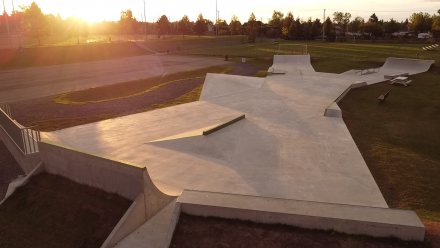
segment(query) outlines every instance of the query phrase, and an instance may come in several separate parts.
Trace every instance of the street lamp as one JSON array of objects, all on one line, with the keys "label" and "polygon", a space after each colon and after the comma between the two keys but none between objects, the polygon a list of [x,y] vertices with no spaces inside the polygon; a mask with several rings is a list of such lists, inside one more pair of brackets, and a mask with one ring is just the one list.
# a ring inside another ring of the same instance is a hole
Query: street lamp
[{"label": "street lamp", "polygon": [[143,0],[144,4],[144,14],[145,28],[144,30],[145,34],[145,39],[147,42],[147,24],[146,17],[145,4],[145,0]]}]

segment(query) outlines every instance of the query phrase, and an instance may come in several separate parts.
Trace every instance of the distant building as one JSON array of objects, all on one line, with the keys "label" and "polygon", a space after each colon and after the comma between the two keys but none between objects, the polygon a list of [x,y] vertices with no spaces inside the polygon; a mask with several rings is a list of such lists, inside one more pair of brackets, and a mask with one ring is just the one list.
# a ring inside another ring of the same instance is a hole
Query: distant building
[{"label": "distant building", "polygon": [[428,33],[419,33],[418,36],[419,39],[423,39],[432,38],[433,37],[432,34]]}]

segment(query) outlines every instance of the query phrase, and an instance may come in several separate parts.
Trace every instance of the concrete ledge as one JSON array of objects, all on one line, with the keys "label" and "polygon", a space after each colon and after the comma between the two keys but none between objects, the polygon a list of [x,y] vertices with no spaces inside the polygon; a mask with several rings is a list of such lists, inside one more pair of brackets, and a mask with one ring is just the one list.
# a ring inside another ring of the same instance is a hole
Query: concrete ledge
[{"label": "concrete ledge", "polygon": [[342,112],[340,108],[339,107],[336,102],[333,102],[325,111],[324,116],[330,117],[341,118],[342,118]]},{"label": "concrete ledge", "polygon": [[205,136],[213,133],[217,131],[233,124],[241,120],[245,119],[245,115],[242,115],[229,121],[219,125],[215,127],[205,131],[203,131],[203,135],[205,135]]},{"label": "concrete ledge", "polygon": [[144,201],[145,201],[143,192],[137,197],[121,219],[112,231],[101,247],[102,248],[108,248],[114,246],[125,237],[147,221]]},{"label": "concrete ledge", "polygon": [[413,240],[424,241],[425,228],[415,212],[411,211],[350,205],[303,201],[281,199],[227,194],[185,190],[182,195],[178,198],[177,202],[181,204],[181,212],[193,215],[206,216],[210,216],[233,219],[248,220],[263,223],[273,223],[290,225],[304,228],[313,229],[333,230],[349,234],[360,234],[378,237],[387,237],[391,236],[399,238],[403,240]]},{"label": "concrete ledge", "polygon": [[267,72],[267,76],[271,76],[273,74],[274,70],[274,68],[273,67],[269,67],[269,68]]},{"label": "concrete ledge", "polygon": [[361,87],[369,85],[364,81],[357,81],[351,85],[350,89],[358,88]]}]

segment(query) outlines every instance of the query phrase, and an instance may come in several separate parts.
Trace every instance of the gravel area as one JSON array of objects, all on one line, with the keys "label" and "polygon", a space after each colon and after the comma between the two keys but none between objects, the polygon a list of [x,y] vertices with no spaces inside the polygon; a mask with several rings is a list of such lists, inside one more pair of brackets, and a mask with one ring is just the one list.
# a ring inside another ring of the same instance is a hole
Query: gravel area
[{"label": "gravel area", "polygon": [[[148,93],[138,96],[123,99],[91,104],[81,105],[69,105],[57,104],[52,101],[54,96],[45,97],[36,99],[12,103],[11,108],[13,118],[23,125],[28,125],[34,121],[46,120],[60,118],[83,117],[106,114],[110,114],[120,116],[129,115],[145,111],[153,104],[160,104],[176,98],[189,92],[204,83],[204,79],[194,79],[190,80],[185,80],[167,85]],[[235,68],[227,74],[250,76],[256,74],[260,69],[252,65],[243,63],[234,63],[228,64]]]},{"label": "gravel area", "polygon": [[0,202],[4,197],[6,193],[9,183],[20,175],[24,175],[23,171],[16,161],[3,142],[3,141],[0,140]]}]

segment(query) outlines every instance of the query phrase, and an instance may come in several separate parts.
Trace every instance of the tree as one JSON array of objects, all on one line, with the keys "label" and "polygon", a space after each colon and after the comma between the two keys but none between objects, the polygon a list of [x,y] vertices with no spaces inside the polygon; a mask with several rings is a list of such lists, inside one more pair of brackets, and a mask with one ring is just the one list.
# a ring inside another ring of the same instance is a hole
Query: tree
[{"label": "tree", "polygon": [[270,25],[280,28],[283,26],[283,20],[284,14],[281,12],[274,11],[273,15],[270,21],[269,20],[269,25]]},{"label": "tree", "polygon": [[258,31],[258,27],[256,18],[254,14],[255,13],[251,13],[250,18],[249,16],[248,22],[246,28],[246,32],[249,37],[250,42],[255,42],[257,35]]},{"label": "tree", "polygon": [[337,24],[343,31],[344,33],[347,29],[347,26],[350,22],[351,14],[347,12],[348,13],[338,12],[334,12],[333,16],[333,22]]},{"label": "tree", "polygon": [[420,33],[421,32],[425,32],[431,30],[433,23],[433,18],[429,15],[431,14],[419,12],[421,13],[414,13],[410,16],[409,21],[408,28],[414,30],[416,34]]},{"label": "tree", "polygon": [[28,6],[20,6],[23,12],[22,23],[23,35],[31,37],[38,38],[39,45],[41,45],[40,38],[43,37],[50,36],[52,32],[51,24],[48,18],[43,14],[41,10],[35,2],[33,2]]},{"label": "tree", "polygon": [[324,23],[322,28],[324,32],[325,36],[330,36],[330,34],[332,30],[332,22],[328,16]]},{"label": "tree", "polygon": [[83,20],[79,18],[73,17],[68,17],[66,21],[67,25],[66,30],[65,28],[65,33],[69,38],[73,37],[77,37],[77,43],[80,43],[79,37],[81,36],[86,37],[89,35],[89,24]]},{"label": "tree", "polygon": [[158,38],[159,36],[159,39],[161,35],[169,34],[171,30],[171,28],[170,23],[167,16],[166,15],[162,15],[156,23],[157,23]]},{"label": "tree", "polygon": [[440,10],[438,10],[439,15],[435,15],[432,17],[433,21],[432,28],[431,30],[435,38],[436,36],[436,38],[440,37]]},{"label": "tree", "polygon": [[292,13],[293,12],[289,12],[283,22],[283,28],[289,29],[288,28],[292,25],[290,24],[294,21],[294,17]]},{"label": "tree", "polygon": [[369,22],[376,23],[378,22],[378,18],[374,12],[370,17],[369,20]]},{"label": "tree", "polygon": [[200,13],[193,29],[199,36],[199,37],[207,32],[208,29],[206,20],[204,18],[202,14]]},{"label": "tree", "polygon": [[120,28],[126,32],[124,33],[133,33],[135,30],[137,26],[137,21],[133,16],[132,12],[129,8],[128,10],[124,11],[121,12],[121,14],[119,22]]},{"label": "tree", "polygon": [[179,21],[178,25],[178,29],[179,33],[183,35],[183,38],[186,36],[184,35],[189,33],[190,25],[190,21],[187,15],[184,15],[180,21]]},{"label": "tree", "polygon": [[400,27],[399,28],[399,23],[392,18],[391,19],[391,20],[385,23],[384,24],[384,32],[389,35],[395,32],[399,31]]},{"label": "tree", "polygon": [[241,23],[238,18],[235,14],[232,15],[231,21],[229,25],[230,33],[232,35],[236,35],[240,34],[241,24]]},{"label": "tree", "polygon": [[361,25],[365,23],[364,19],[361,17],[357,16],[353,21],[349,23],[348,28],[349,31],[352,32],[359,32],[360,30]]}]

